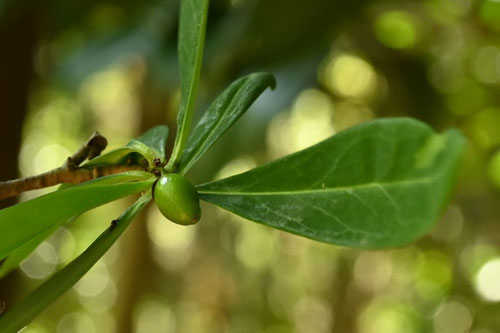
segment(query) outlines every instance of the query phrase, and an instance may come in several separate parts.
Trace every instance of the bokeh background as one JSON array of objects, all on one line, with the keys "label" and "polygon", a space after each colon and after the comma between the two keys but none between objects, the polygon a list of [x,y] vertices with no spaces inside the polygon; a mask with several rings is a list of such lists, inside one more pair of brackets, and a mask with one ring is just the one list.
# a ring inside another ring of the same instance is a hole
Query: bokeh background
[{"label": "bokeh background", "polygon": [[[188,174],[195,184],[234,174],[306,147],[351,126],[377,117],[408,116],[423,120],[438,130],[458,126],[470,140],[453,200],[429,235],[403,248],[380,251],[363,251],[318,243],[246,221],[210,205],[203,205],[203,219],[197,226],[183,227],[167,222],[152,204],[134,223],[109,253],[73,288],[24,329],[23,333],[169,333],[173,332],[296,333],[350,332],[365,333],[500,333],[500,2],[496,0],[343,1],[339,0],[211,0],[206,47],[198,104],[197,118],[216,95],[232,80],[251,71],[269,71],[276,75],[278,88],[262,95],[253,107]],[[97,129],[108,138],[110,148],[118,147],[154,124],[167,123],[174,132],[179,93],[176,50],[178,1],[128,1],[0,0],[0,174],[1,180],[36,174],[58,166]],[[9,306],[79,254],[134,198],[128,198],[90,211],[58,231],[14,272],[0,281],[0,297]],[[22,201],[44,192],[24,193]]]}]

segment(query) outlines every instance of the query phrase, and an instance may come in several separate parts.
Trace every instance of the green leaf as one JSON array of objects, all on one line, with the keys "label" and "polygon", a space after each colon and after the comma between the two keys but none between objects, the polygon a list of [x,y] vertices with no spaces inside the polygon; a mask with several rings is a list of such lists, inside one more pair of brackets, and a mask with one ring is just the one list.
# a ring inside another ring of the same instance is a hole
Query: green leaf
[{"label": "green leaf", "polygon": [[150,166],[154,166],[154,159],[159,158],[163,163],[165,160],[165,148],[168,135],[168,126],[160,125],[150,129],[140,136],[138,138],[130,140],[126,146],[118,148],[95,158],[82,165],[82,167],[95,167],[109,165],[114,165],[126,163],[129,158],[134,157],[131,155],[138,155],[146,160]]},{"label": "green leaf", "polygon": [[401,118],[376,120],[351,128],[307,149],[233,177],[198,186],[199,197],[248,219],[279,229],[320,241],[359,248],[381,248],[399,246],[412,241],[425,233],[436,220],[447,201],[465,141],[461,134],[454,129],[439,135],[426,125],[416,120]]},{"label": "green leaf", "polygon": [[21,261],[22,261],[30,254],[47,238],[54,232],[58,229],[59,225],[56,225],[44,231],[37,234],[30,239],[19,247],[10,253],[4,260],[0,262],[0,278],[6,275],[11,271],[17,267]]},{"label": "green leaf", "polygon": [[128,146],[122,147],[112,150],[107,153],[97,157],[85,163],[80,167],[85,168],[89,168],[113,165],[125,164],[129,162],[129,159],[142,159],[146,160],[149,166],[151,161],[154,155],[147,151],[146,146],[140,143],[139,142],[136,146],[132,141],[128,143],[134,146]]},{"label": "green leaf", "polygon": [[49,305],[68,290],[89,271],[92,266],[106,253],[132,221],[142,210],[151,199],[151,191],[148,191],[123,213],[113,227],[113,224],[108,228],[80,255],[68,265],[56,273],[46,281],[19,303],[14,306],[0,317],[0,331],[3,333],[13,333],[17,332],[29,323]]},{"label": "green leaf", "polygon": [[236,122],[266,88],[271,87],[273,90],[275,86],[275,81],[273,76],[267,73],[254,73],[239,79],[234,82],[219,95],[211,105],[194,130],[188,142],[186,149],[183,153],[179,163],[178,170],[180,174],[185,174],[191,167],[210,147],[214,143]]},{"label": "green leaf", "polygon": [[168,127],[164,125],[158,125],[153,127],[140,136],[135,139],[140,142],[141,142],[151,149],[163,162],[165,160],[166,150],[165,152],[169,131]]},{"label": "green leaf", "polygon": [[60,225],[70,218],[93,208],[129,195],[149,189],[155,180],[154,176],[148,172],[132,171],[103,177],[58,191],[53,192],[36,198],[4,209],[0,211],[0,259],[4,258],[39,234],[47,232],[56,225]]},{"label": "green leaf", "polygon": [[182,0],[180,11],[178,51],[180,72],[181,94],[180,108],[177,115],[177,132],[172,155],[167,165],[167,170],[172,171],[174,170],[182,152],[186,145],[189,134],[195,103],[201,68],[208,8],[209,0]]}]

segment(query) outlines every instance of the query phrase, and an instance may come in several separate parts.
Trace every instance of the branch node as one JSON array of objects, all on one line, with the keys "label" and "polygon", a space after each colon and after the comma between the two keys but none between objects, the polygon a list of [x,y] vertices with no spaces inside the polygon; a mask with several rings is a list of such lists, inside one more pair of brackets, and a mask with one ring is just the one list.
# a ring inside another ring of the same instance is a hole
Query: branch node
[{"label": "branch node", "polygon": [[72,156],[68,157],[64,165],[66,167],[71,170],[77,169],[79,165],[87,159],[90,160],[100,155],[102,151],[106,148],[107,144],[107,139],[98,132],[96,130],[89,139],[84,146],[83,146],[76,152]]}]

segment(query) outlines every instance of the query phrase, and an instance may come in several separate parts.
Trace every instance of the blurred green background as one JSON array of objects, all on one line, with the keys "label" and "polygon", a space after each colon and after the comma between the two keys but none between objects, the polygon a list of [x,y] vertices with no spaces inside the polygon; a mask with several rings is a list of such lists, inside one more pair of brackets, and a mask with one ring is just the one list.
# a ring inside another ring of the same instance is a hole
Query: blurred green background
[{"label": "blurred green background", "polygon": [[[167,222],[152,204],[125,234],[117,245],[72,289],[40,315],[23,333],[221,332],[310,333],[336,332],[381,333],[494,333],[500,331],[500,2],[496,0],[349,1],[333,0],[211,0],[206,47],[199,97],[197,118],[216,95],[232,80],[251,71],[269,71],[277,76],[278,89],[266,92],[240,121],[188,174],[195,184],[234,174],[306,147],[351,126],[377,117],[408,116],[423,120],[438,130],[458,126],[470,140],[452,202],[430,234],[407,247],[383,251],[362,251],[323,244],[255,224],[205,204],[200,225],[183,227]],[[97,129],[108,138],[110,148],[118,147],[154,124],[167,123],[173,131],[179,96],[176,50],[178,1],[62,1],[0,0],[0,140],[2,155],[1,180],[36,174],[58,166]],[[128,198],[88,212],[57,232],[14,272],[0,281],[0,300],[6,300],[7,308],[76,256],[133,201]],[[22,194],[22,201],[44,192]]]}]

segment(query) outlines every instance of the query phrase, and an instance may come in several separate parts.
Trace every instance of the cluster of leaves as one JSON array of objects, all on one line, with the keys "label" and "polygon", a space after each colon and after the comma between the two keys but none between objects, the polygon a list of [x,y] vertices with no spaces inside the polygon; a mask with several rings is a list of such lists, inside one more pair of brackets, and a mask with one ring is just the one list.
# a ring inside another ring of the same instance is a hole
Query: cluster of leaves
[{"label": "cluster of leaves", "polygon": [[[412,119],[396,118],[372,121],[342,132],[310,148],[233,177],[196,186],[200,198],[253,221],[323,242],[361,248],[378,248],[398,246],[412,241],[425,233],[436,219],[446,203],[464,143],[461,134],[454,130],[438,135],[425,124]],[[184,176],[199,159],[242,115],[262,92],[275,84],[273,77],[265,73],[251,74],[235,81],[217,97],[189,136],[201,66],[208,6],[208,0],[182,0],[181,7],[178,48],[181,79],[181,101],[177,122],[178,126],[173,152],[167,161],[165,149],[169,129],[162,125],[152,128],[142,136],[129,142],[126,146],[107,153],[84,164],[83,168],[121,164],[132,159],[152,171],[132,171],[99,178],[79,185],[63,187],[56,191],[0,211],[0,277],[14,268],[45,239],[65,222],[88,210],[133,193],[143,193],[91,246],[72,262],[50,278],[25,299],[0,317],[1,332],[16,332],[27,324],[53,301],[77,282],[115,242],[137,214],[152,200],[151,189],[159,173],[177,173]]]}]

